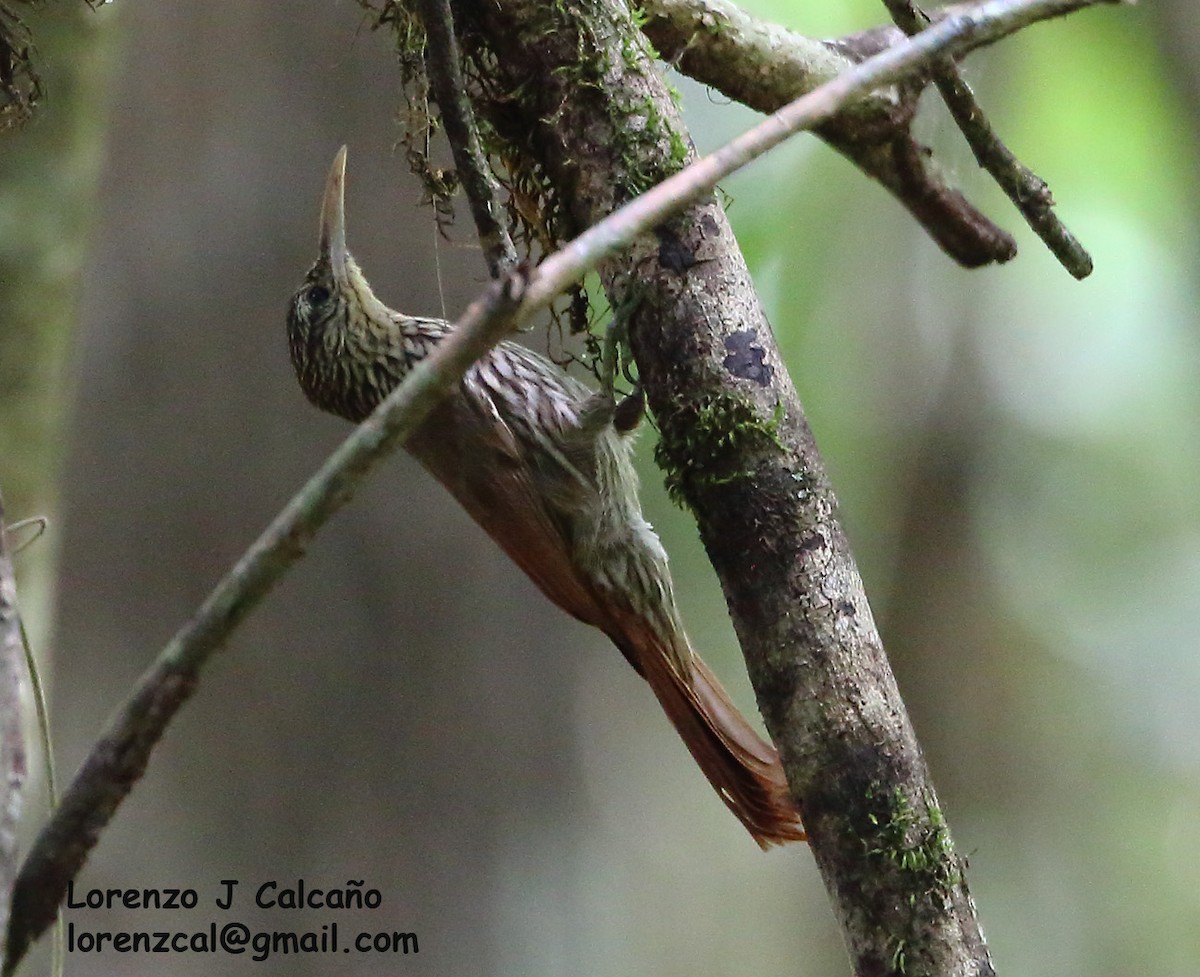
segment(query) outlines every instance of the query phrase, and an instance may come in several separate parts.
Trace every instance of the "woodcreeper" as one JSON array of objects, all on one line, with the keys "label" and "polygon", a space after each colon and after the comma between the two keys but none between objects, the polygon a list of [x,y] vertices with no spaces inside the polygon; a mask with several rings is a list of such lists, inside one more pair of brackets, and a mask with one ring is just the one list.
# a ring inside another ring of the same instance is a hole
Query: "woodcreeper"
[{"label": "woodcreeper", "polygon": [[[672,723],[720,797],[762,847],[805,838],[798,807],[792,800],[776,750],[755,732],[689,644],[675,605],[665,550],[641,512],[628,423],[613,424],[616,406],[611,389],[594,392],[546,358],[506,340],[477,362],[411,438],[405,447],[456,497],[463,507],[555,604],[575,617],[604,631],[649,685]],[[326,185],[320,221],[319,256],[289,306],[288,335],[292,362],[304,394],[320,408],[355,422],[365,418],[452,327],[443,319],[410,316],[388,309],[374,294],[346,246],[344,212],[345,147],[337,154]]]}]

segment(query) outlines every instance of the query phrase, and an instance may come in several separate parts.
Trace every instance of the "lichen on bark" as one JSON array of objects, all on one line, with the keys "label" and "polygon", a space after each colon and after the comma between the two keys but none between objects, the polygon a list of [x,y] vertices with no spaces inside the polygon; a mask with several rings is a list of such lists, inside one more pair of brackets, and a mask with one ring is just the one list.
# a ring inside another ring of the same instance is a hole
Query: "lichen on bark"
[{"label": "lichen on bark", "polygon": [[[838,520],[837,503],[805,415],[719,201],[711,193],[600,267],[609,305],[627,311],[623,322],[647,398],[663,436],[658,453],[673,492],[695,512],[700,534],[721,582],[766,724],[781,753],[793,792],[802,803],[813,849],[858,974],[913,973],[991,974],[991,965],[924,762],[888,666],[859,575]],[[521,165],[551,189],[553,240],[566,240],[687,163],[694,153],[677,105],[629,8],[615,0],[561,2],[461,0],[454,9],[464,49],[478,64],[485,49],[495,92],[506,92],[504,124]],[[495,106],[476,106],[482,117],[495,118]],[[898,914],[881,909],[895,904],[912,908]]]}]

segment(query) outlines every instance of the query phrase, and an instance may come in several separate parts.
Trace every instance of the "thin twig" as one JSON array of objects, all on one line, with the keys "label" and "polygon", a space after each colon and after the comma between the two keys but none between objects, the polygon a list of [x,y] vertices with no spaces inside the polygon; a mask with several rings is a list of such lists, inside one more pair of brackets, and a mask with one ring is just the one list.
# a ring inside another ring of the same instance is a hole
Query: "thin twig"
[{"label": "thin twig", "polygon": [[[1084,247],[1055,214],[1053,197],[1046,182],[1019,161],[997,135],[956,66],[949,59],[937,61],[933,67],[933,79],[952,117],[968,143],[979,165],[989,173],[1066,270],[1079,280],[1087,277],[1093,269],[1092,259]],[[883,0],[897,25],[910,37],[927,29],[930,18],[910,0]]]},{"label": "thin twig", "polygon": [[1119,3],[1125,0],[990,0],[973,8],[959,11],[897,46],[887,49],[794,101],[711,154],[700,159],[633,200],[544,260],[529,288],[525,303],[539,308],[605,258],[629,245],[645,227],[654,227],[676,211],[713,190],[719,182],[795,134],[828,120],[846,105],[877,88],[891,84],[941,58],[961,56],[964,52],[996,42],[1036,22],[1061,16],[1102,3]]},{"label": "thin twig", "polygon": [[48,517],[39,515],[23,519],[4,527],[3,531],[6,536],[12,536],[31,527],[33,531],[29,537],[16,544],[11,555],[15,556],[42,537],[49,525]]},{"label": "thin twig", "polygon": [[7,923],[10,906],[10,895],[17,870],[16,831],[22,805],[27,769],[27,750],[23,731],[22,680],[24,666],[21,623],[18,611],[13,567],[6,540],[3,500],[0,496],[0,927]]},{"label": "thin twig", "polygon": [[468,199],[490,274],[495,279],[514,267],[517,260],[515,248],[501,217],[500,187],[490,167],[480,139],[471,105],[466,93],[449,0],[418,0],[417,5],[427,36],[426,66],[432,92],[451,146],[460,183]]},{"label": "thin twig", "polygon": [[1082,244],[1055,214],[1053,197],[1046,182],[1018,160],[996,134],[984,113],[979,110],[969,87],[957,71],[935,76],[935,82],[950,112],[971,148],[977,161],[993,178],[1022,214],[1026,221],[1068,272],[1077,279],[1086,278],[1093,270],[1092,258]]},{"label": "thin twig", "polygon": [[525,279],[519,273],[494,283],[468,308],[453,334],[422,362],[339,447],[217,585],[189,622],[173,637],[108,724],[26,858],[15,882],[3,974],[12,974],[29,946],[54,919],[56,907],[117,807],[143,773],[151,751],[175,713],[194,691],[200,669],[302,553],[317,529],[352,498],[366,474],[406,439],[477,358],[512,330]]},{"label": "thin twig", "polygon": [[[726,0],[646,0],[648,18],[642,29],[663,57],[687,75],[760,112],[771,113],[877,53],[906,39],[906,35],[893,25],[830,41],[814,39],[754,16]],[[899,85],[866,93],[824,123],[813,128],[813,133],[887,189],[951,258],[967,268],[1004,262],[1016,256],[1016,241],[949,184],[927,150],[914,136],[912,126],[925,79],[918,78]]]},{"label": "thin twig", "polygon": [[195,686],[201,668],[303,552],[307,543],[330,516],[351,499],[366,476],[388,452],[403,443],[474,360],[598,264],[793,133],[820,123],[866,92],[892,82],[938,58],[995,41],[1037,21],[1110,0],[995,0],[948,19],[905,43],[889,49],[794,102],[737,139],[629,203],[550,256],[526,279],[518,274],[496,282],[466,312],[456,328],[342,444],[218,584],[193,617],[171,640],[107,725],[22,866],[15,885],[3,975],[11,975],[31,943],[54,918],[56,906],[119,805],[142,774],[154,745]]}]

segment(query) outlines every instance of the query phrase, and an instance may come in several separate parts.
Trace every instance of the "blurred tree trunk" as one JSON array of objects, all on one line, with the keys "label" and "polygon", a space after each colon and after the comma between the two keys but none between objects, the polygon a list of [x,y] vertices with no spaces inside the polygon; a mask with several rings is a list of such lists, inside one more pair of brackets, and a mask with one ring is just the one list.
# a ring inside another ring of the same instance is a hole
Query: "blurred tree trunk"
[{"label": "blurred tree trunk", "polygon": [[[362,878],[384,890],[385,908],[370,925],[417,930],[441,973],[560,973],[584,966],[593,973],[790,973],[801,957],[817,972],[843,973],[845,963],[805,851],[756,858],[665,729],[639,683],[604,640],[558,615],[415,466],[397,461],[325,532],[306,561],[218,662],[82,876],[86,885],[214,885],[219,879]],[[393,150],[399,92],[387,44],[361,27],[351,4],[222,1],[202,6],[121,0],[131,51],[117,98],[102,229],[85,300],[80,402],[67,474],[62,670],[56,686],[66,772],[144,662],[346,428],[305,405],[287,366],[281,307],[313,255],[321,178],[337,144],[352,144],[351,244],[388,303],[409,312],[455,313],[483,274],[476,254],[437,246],[431,219],[397,188],[413,185]],[[1020,798],[1060,783],[1059,757],[1027,720],[1033,671],[987,582],[969,508],[987,418],[950,395],[915,478],[889,632],[900,676],[947,792],[994,802],[1018,856],[1032,808]],[[94,183],[107,46],[59,57],[54,31],[97,32],[102,18],[64,3],[37,18],[47,94],[41,117],[0,149],[0,479],[13,517],[54,508],[72,311]],[[154,927],[147,914],[75,913],[77,923],[108,929]],[[160,960],[76,961],[88,973],[157,973]],[[804,870],[811,928],[777,916]],[[327,961],[310,956],[256,965],[262,973],[327,973]],[[993,842],[979,855],[983,874],[1017,861]],[[174,973],[211,973],[212,962],[198,955],[172,957]],[[1162,0],[1178,24],[1191,25],[1195,0]],[[43,543],[20,558],[27,592],[31,565],[51,552]],[[42,269],[19,303],[15,284],[35,264]],[[377,956],[358,972],[394,972],[396,962]],[[692,819],[672,838],[656,824],[680,816]],[[694,638],[707,649],[718,641],[688,616]],[[38,144],[43,156],[18,177],[18,162]],[[880,276],[875,268],[852,283],[856,296]],[[1080,846],[1102,835],[1071,821]],[[907,259],[895,271],[897,283],[912,277]],[[1062,712],[1043,690],[1045,714]],[[65,105],[70,122],[50,128]]]},{"label": "blurred tree trunk", "polygon": [[[91,233],[95,218],[113,52],[111,11],[93,12],[80,2],[21,10],[35,39],[34,60],[46,93],[33,118],[21,128],[0,135],[0,479],[11,521],[37,514],[57,516],[67,422],[74,389],[70,360]],[[22,604],[37,647],[48,632],[56,541],[62,536],[56,531],[22,556],[19,566]]]},{"label": "blurred tree trunk", "polygon": [[[314,257],[324,170],[340,142],[353,148],[348,205],[352,247],[390,305],[416,312],[441,312],[436,264],[453,314],[486,273],[476,253],[441,242],[394,147],[399,93],[385,39],[366,30],[349,6],[316,0],[285,6],[228,0],[202,5],[129,1],[120,6],[130,51],[117,86],[99,237],[84,309],[79,403],[67,472],[61,655],[55,690],[62,768],[70,774],[102,722],[155,651],[349,428],[311,408],[294,381],[285,340],[284,305]],[[253,917],[252,890],[269,879],[329,886],[360,878],[383,893],[383,908],[357,919],[361,929],[413,931],[441,973],[480,973],[512,945],[545,939],[549,917],[532,918],[529,905],[565,912],[563,866],[584,821],[569,690],[589,644],[587,633],[547,604],[433,481],[408,459],[398,458],[320,536],[301,565],[237,635],[161,745],[149,769],[80,876],[81,886],[194,885],[209,906],[222,878],[241,879],[249,924],[279,927],[282,917]],[[74,911],[78,927],[140,929],[182,922],[140,912]],[[329,958],[306,954],[253,965],[261,973],[328,973]],[[81,957],[90,974],[108,965],[128,975],[162,970],[152,955],[130,955],[113,963]],[[170,959],[175,974],[212,973],[213,960],[193,953]],[[393,973],[397,961],[382,954],[356,961],[356,973]],[[312,913],[287,916],[287,926],[329,922]]]},{"label": "blurred tree trunk", "polygon": [[1197,16],[1195,3],[1190,0],[1161,0],[1149,8],[1154,21],[1162,48],[1167,56],[1166,63],[1173,76],[1177,88],[1186,100],[1190,110],[1193,129],[1200,128],[1200,20]]},{"label": "blurred tree trunk", "polygon": [[[1160,0],[1147,8],[1147,13],[1152,17],[1160,46],[1165,56],[1163,61],[1173,86],[1182,98],[1187,110],[1187,121],[1193,145],[1200,141],[1200,20],[1194,0]],[[1193,184],[1200,187],[1200,158],[1193,152],[1191,159]],[[1200,217],[1200,206],[1197,194],[1190,195],[1193,218]]]}]

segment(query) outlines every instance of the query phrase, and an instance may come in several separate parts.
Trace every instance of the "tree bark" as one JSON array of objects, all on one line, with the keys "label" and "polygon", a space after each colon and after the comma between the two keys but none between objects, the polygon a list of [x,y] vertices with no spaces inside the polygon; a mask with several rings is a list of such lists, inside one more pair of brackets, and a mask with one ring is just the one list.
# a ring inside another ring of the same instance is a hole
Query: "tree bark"
[{"label": "tree bark", "polygon": [[[68,369],[90,232],[96,208],[103,143],[104,98],[111,60],[108,17],[74,3],[65,8],[20,11],[36,40],[33,57],[47,97],[23,127],[0,134],[0,186],[3,190],[4,218],[21,232],[0,235],[0,411],[0,480],[13,521],[37,514],[54,516],[72,386]],[[56,534],[24,554],[21,592],[35,647],[41,647],[48,628]]]},{"label": "tree bark", "polygon": [[[876,630],[859,575],[837,518],[837,504],[810,428],[719,202],[711,196],[607,264],[600,273],[612,308],[626,310],[629,339],[662,438],[657,453],[672,492],[691,507],[722,585],[768,730],[779,747],[794,794],[802,804],[811,844],[858,974],[992,974],[992,967],[956,853]],[[469,2],[468,44],[487,46],[530,136],[529,147],[554,190],[555,222],[575,233],[687,163],[694,155],[676,105],[626,7],[610,0],[563,6],[512,0],[500,5]]]},{"label": "tree bark", "polygon": [[[27,751],[23,725],[25,720],[22,695],[25,667],[21,629],[11,557],[8,546],[3,500],[0,496],[0,934],[6,931],[11,905],[11,889],[17,873],[17,831],[24,799],[24,786],[28,770]],[[4,938],[0,935],[0,958],[5,951]]]}]

